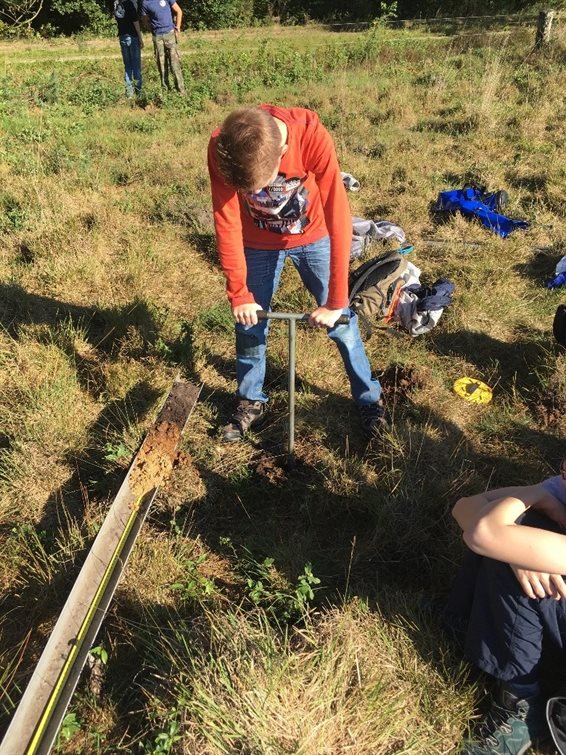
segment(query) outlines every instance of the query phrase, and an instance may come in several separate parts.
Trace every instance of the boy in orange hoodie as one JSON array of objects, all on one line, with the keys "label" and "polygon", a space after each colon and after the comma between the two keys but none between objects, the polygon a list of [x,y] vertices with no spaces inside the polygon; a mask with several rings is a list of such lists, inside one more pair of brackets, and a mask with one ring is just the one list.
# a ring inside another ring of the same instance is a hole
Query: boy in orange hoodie
[{"label": "boy in orange hoodie", "polygon": [[[257,310],[268,310],[278,286],[285,259],[289,257],[317,304],[309,319],[310,326],[327,329],[329,336],[337,345],[350,381],[352,396],[359,408],[363,428],[368,436],[376,435],[385,423],[379,382],[373,377],[360,335],[356,316],[348,308],[348,270],[352,232],[352,221],[332,139],[315,113],[306,109],[263,105],[234,111],[212,135],[209,143],[208,160],[217,244],[221,265],[227,280],[227,292],[236,326],[236,374],[238,386],[238,402],[230,422],[224,429],[224,441],[239,441],[246,431],[263,420],[268,398],[263,391],[266,363],[267,321],[257,319]],[[349,325],[335,325],[342,313],[350,315]]]}]

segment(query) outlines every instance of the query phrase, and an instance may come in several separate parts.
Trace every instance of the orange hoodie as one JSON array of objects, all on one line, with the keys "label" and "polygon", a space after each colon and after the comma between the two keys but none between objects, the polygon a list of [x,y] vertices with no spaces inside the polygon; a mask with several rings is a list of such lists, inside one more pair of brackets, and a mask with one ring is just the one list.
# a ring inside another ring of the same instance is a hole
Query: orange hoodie
[{"label": "orange hoodie", "polygon": [[214,131],[209,142],[208,160],[217,244],[221,265],[227,280],[227,295],[232,307],[255,301],[246,285],[246,266],[244,246],[254,249],[278,251],[308,244],[329,235],[331,246],[329,293],[325,305],[330,309],[339,309],[348,305],[348,270],[352,233],[352,220],[332,139],[314,112],[301,108],[283,108],[271,105],[260,106],[287,125],[287,151],[283,156],[276,181],[259,192],[251,194],[240,193],[225,183],[216,166],[216,142],[220,129]]}]

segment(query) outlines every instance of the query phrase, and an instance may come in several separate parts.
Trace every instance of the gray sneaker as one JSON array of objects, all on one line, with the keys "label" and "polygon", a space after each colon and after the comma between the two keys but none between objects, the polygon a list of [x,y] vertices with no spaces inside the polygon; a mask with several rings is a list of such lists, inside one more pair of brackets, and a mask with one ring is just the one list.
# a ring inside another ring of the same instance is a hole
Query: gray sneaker
[{"label": "gray sneaker", "polygon": [[266,411],[266,405],[264,402],[241,399],[238,404],[231,418],[231,422],[224,427],[223,438],[224,442],[231,442],[240,441],[252,426],[257,426],[261,425],[265,417]]},{"label": "gray sneaker", "polygon": [[489,711],[476,727],[472,737],[463,743],[460,755],[524,755],[536,741],[544,739],[547,734],[544,712],[544,700],[539,696],[524,699],[520,699],[504,688],[500,687]]}]

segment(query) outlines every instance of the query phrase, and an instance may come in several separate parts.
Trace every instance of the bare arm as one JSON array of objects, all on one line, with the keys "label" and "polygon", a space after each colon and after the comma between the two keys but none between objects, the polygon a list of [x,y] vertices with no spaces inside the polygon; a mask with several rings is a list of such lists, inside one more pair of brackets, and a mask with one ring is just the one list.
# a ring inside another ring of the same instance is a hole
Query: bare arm
[{"label": "bare arm", "polygon": [[181,31],[181,26],[183,14],[181,7],[175,2],[171,7],[175,21],[175,32],[178,33]]},{"label": "bare arm", "polygon": [[527,527],[516,524],[516,520],[530,507],[540,508],[560,506],[559,502],[540,485],[499,489],[459,500],[453,508],[453,515],[463,531],[464,542],[475,552],[522,568],[555,574],[566,574],[566,536],[537,528]]},{"label": "bare arm", "polygon": [[452,514],[460,526],[464,533],[477,523],[483,515],[490,502],[509,496],[519,497],[522,500],[524,500],[527,507],[535,505],[543,496],[547,495],[543,488],[539,485],[532,486],[518,486],[489,490],[472,496],[464,497],[458,500],[452,510]]},{"label": "bare arm", "polygon": [[144,44],[142,33],[140,26],[140,22],[138,21],[134,21],[133,24],[137,34],[139,40],[140,48],[143,48]]}]

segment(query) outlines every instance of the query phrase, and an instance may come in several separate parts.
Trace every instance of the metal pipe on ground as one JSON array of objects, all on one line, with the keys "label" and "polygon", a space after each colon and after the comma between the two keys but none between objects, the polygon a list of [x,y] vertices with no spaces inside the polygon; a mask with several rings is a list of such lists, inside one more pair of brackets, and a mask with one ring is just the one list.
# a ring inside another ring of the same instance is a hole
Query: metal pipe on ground
[{"label": "metal pipe on ground", "polygon": [[81,569],[8,728],[0,747],[0,755],[48,755],[52,748],[92,644],[99,630],[129,556],[155,495],[172,468],[179,441],[200,393],[201,387],[176,380],[171,391],[136,455]]}]

